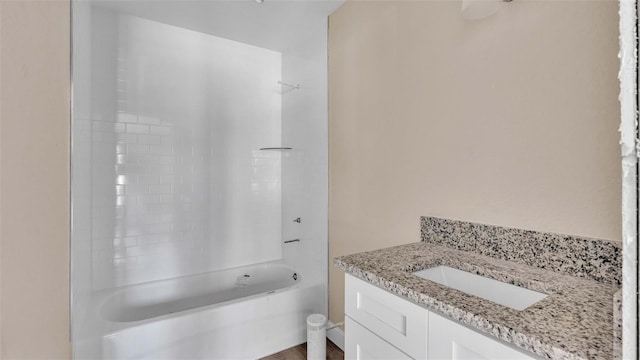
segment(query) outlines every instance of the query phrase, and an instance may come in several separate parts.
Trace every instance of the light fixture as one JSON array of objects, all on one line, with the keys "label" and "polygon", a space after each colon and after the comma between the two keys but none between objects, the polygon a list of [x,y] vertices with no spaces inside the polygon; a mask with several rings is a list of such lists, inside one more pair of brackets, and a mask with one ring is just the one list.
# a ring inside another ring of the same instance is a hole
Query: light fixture
[{"label": "light fixture", "polygon": [[510,2],[513,0],[462,0],[461,10],[462,16],[465,20],[476,20],[480,19],[485,18],[492,15],[498,11],[500,7],[502,2]]},{"label": "light fixture", "polygon": [[263,0],[255,0],[256,3],[261,4],[265,1]]}]

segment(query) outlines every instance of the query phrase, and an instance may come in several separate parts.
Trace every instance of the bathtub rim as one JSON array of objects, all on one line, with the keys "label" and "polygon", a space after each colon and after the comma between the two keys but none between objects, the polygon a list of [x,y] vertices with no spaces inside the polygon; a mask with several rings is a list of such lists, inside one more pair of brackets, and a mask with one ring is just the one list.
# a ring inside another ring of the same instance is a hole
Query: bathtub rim
[{"label": "bathtub rim", "polygon": [[[76,339],[83,340],[99,337],[109,336],[119,331],[138,326],[166,320],[175,317],[187,316],[202,311],[206,311],[215,308],[229,306],[239,302],[252,300],[261,297],[292,291],[298,290],[307,286],[313,286],[313,283],[308,283],[308,279],[299,273],[298,269],[281,259],[275,260],[226,269],[217,270],[196,274],[182,276],[168,279],[164,279],[112,288],[98,290],[86,295],[85,301],[87,302],[86,312],[83,323],[78,325]],[[295,284],[287,287],[222,302],[166,314],[160,316],[139,320],[127,322],[116,322],[110,321],[102,317],[101,312],[102,307],[113,295],[132,287],[159,282],[178,279],[221,271],[231,270],[262,265],[272,265],[283,265],[290,268],[296,272],[299,277]]]},{"label": "bathtub rim", "polygon": [[[212,271],[166,279],[157,280],[115,288],[107,297],[106,295],[98,305],[97,309],[98,315],[105,323],[130,324],[147,320],[158,319],[162,320],[169,315],[177,315],[190,310],[209,307],[210,306],[227,304],[242,300],[282,291],[291,288],[299,287],[305,277],[290,265],[280,261],[270,261],[265,262]],[[198,277],[205,277],[210,274],[225,272],[230,272],[230,273],[244,269],[260,268],[261,267],[276,267],[285,268],[298,276],[293,283],[287,286],[267,291],[214,303],[173,312],[166,313],[158,316],[150,317],[143,319],[127,321],[118,321],[110,319],[105,315],[106,309],[106,305],[119,295],[124,293],[129,290],[144,286],[152,286],[155,284],[162,284],[163,282],[176,281],[183,279]]]}]

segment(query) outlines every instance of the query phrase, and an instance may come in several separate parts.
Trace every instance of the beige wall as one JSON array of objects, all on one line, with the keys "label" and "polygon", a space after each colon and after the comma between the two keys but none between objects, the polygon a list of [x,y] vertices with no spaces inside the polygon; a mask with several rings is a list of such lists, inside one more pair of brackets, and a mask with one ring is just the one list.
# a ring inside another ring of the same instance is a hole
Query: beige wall
[{"label": "beige wall", "polygon": [[1,78],[0,99],[0,159],[1,165],[0,188],[1,203],[0,212],[1,225],[0,230],[0,342],[2,359],[47,358],[70,358],[69,327],[69,129],[70,10],[68,1],[16,1],[0,0],[0,74]]},{"label": "beige wall", "polygon": [[[613,1],[517,1],[503,4],[501,11],[490,18],[474,22],[461,19],[459,1],[389,1],[369,2],[349,1],[330,17],[329,63],[330,101],[330,204],[329,225],[330,257],[419,241],[419,216],[427,215],[514,227],[619,240],[621,192],[618,125],[620,121],[617,74],[618,29],[617,2]],[[343,320],[343,273],[330,266],[330,319],[335,322]]]}]

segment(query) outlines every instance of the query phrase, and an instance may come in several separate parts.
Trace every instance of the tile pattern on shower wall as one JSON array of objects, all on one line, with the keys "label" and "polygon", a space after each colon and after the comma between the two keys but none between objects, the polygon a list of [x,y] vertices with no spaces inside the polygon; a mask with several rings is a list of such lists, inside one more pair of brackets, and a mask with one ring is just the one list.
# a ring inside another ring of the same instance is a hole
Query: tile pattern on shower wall
[{"label": "tile pattern on shower wall", "polygon": [[[314,28],[314,39],[307,39],[307,43],[294,46],[288,51],[283,53],[283,77],[301,85],[301,89],[296,91],[285,91],[282,96],[282,129],[283,144],[294,148],[290,151],[284,152],[282,158],[283,238],[288,239],[298,238],[302,241],[288,244],[283,247],[283,257],[305,276],[305,281],[321,285],[316,288],[318,303],[317,312],[326,313],[326,298],[328,243],[327,225],[328,219],[328,137],[327,106],[326,19],[318,19],[316,23],[306,25],[308,29]],[[298,217],[302,218],[300,223],[291,221]]]},{"label": "tile pattern on shower wall", "polygon": [[[92,271],[93,289],[99,289],[174,277],[280,258],[280,159],[278,154],[255,151],[260,147],[279,143],[279,98],[272,88],[279,78],[280,60],[277,53],[150,21],[101,10],[94,10],[94,24],[103,25],[102,31],[95,31],[102,48],[94,52],[93,61],[94,88],[91,138],[92,186]],[[253,106],[246,106],[248,98]]]},{"label": "tile pattern on shower wall", "polygon": [[[284,239],[300,239],[301,241],[283,245],[283,258],[303,276],[308,288],[306,305],[311,313],[328,313],[327,291],[328,257],[328,145],[327,52],[327,18],[305,24],[307,30],[313,29],[313,34],[303,43],[295,44],[283,53],[282,76],[289,81],[300,84],[300,89],[295,91],[284,90],[282,96],[282,131],[283,145],[294,148],[282,153],[282,230]],[[300,223],[292,221],[298,217],[302,218]]]}]

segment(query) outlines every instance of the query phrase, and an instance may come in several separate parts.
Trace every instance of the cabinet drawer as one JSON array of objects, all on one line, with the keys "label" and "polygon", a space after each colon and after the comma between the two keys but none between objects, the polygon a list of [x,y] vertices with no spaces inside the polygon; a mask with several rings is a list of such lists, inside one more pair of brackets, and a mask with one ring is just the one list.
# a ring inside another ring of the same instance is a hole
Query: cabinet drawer
[{"label": "cabinet drawer", "polygon": [[454,321],[434,313],[430,311],[429,316],[429,359],[436,360],[444,359],[451,360],[491,360],[495,359],[514,360],[530,360],[541,359],[534,354],[519,350],[512,346],[491,338],[468,328]]},{"label": "cabinet drawer", "polygon": [[345,359],[352,360],[373,360],[377,359],[384,360],[413,360],[408,356],[376,335],[369,331],[347,316],[345,318]]},{"label": "cabinet drawer", "polygon": [[428,314],[427,310],[419,306],[346,273],[345,278],[345,313],[370,331],[386,340],[391,344],[415,359],[424,359],[427,355],[427,326]]}]

